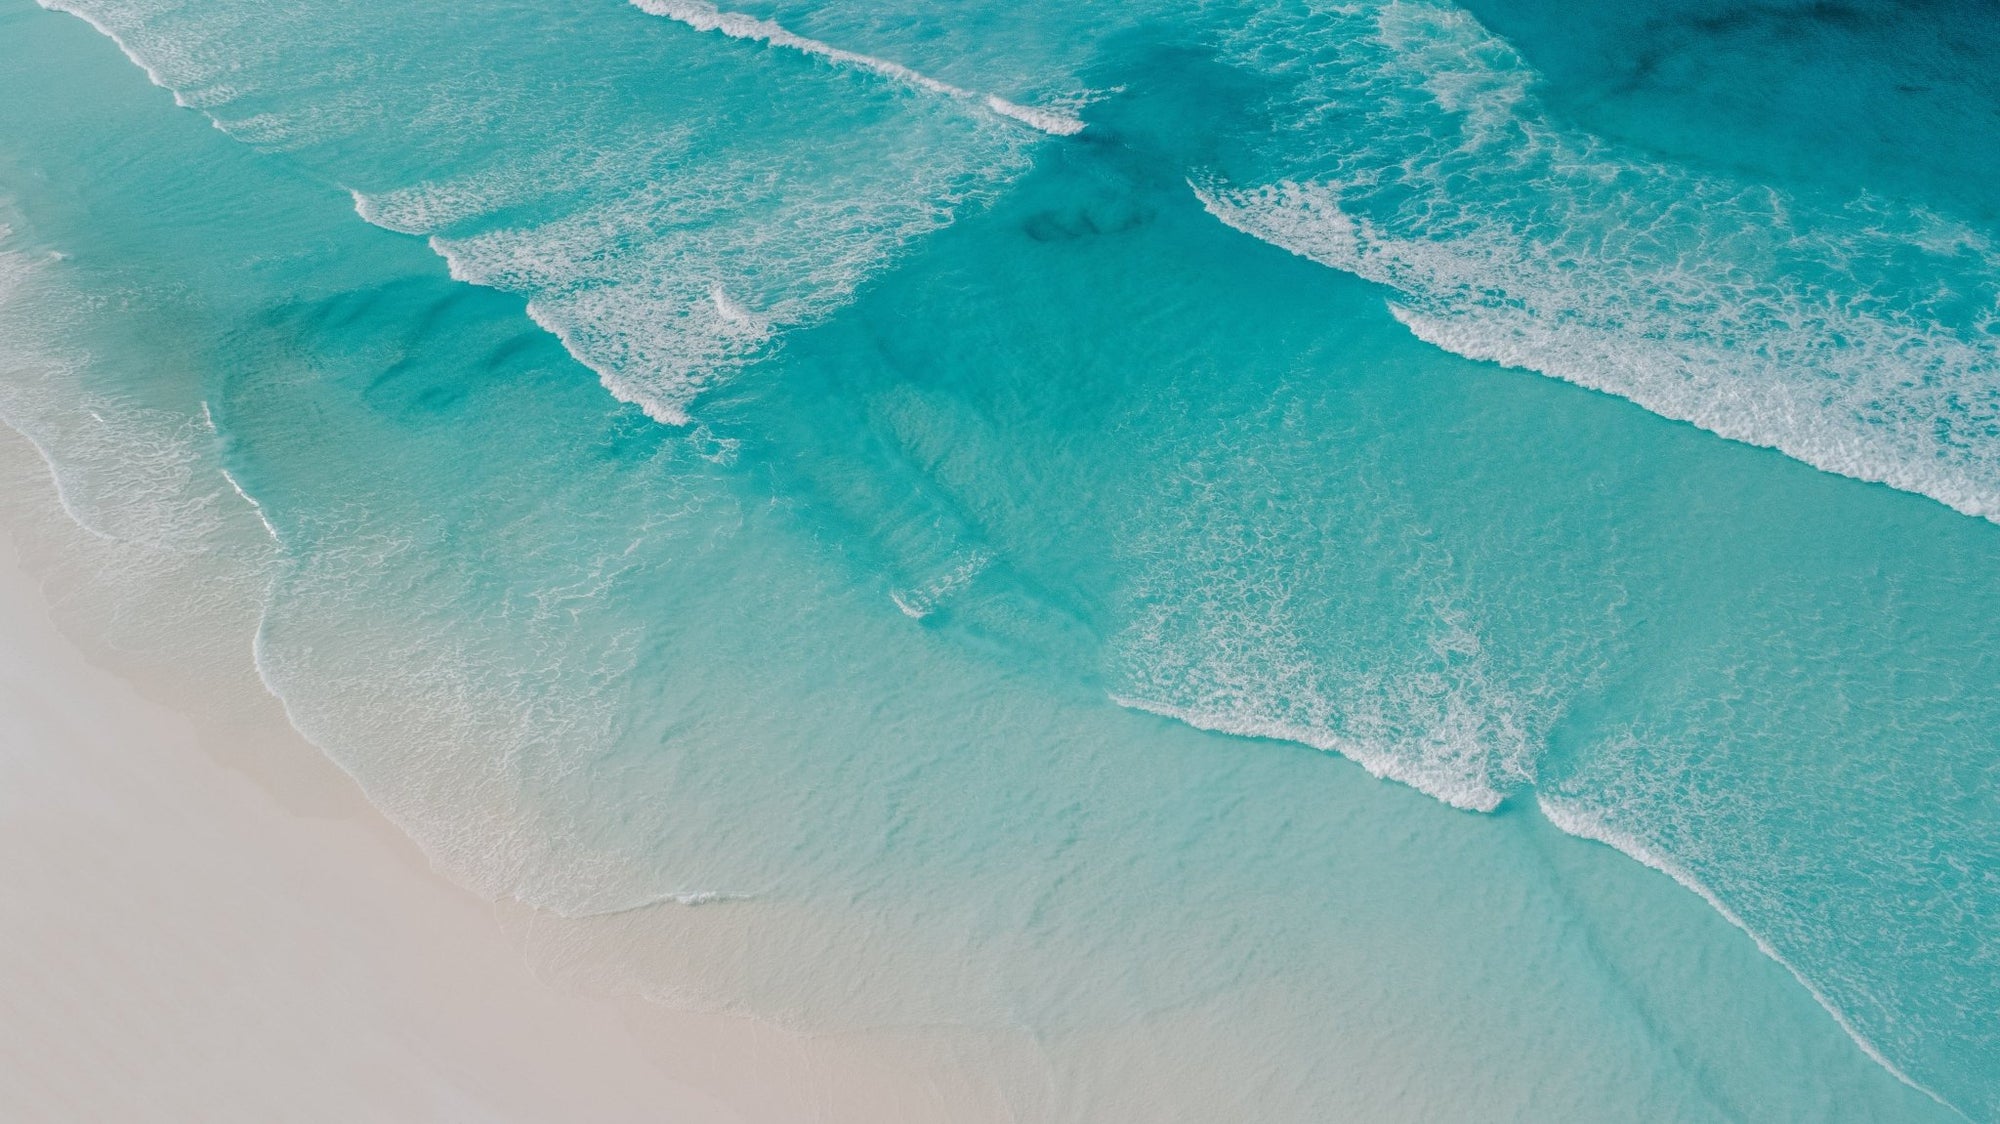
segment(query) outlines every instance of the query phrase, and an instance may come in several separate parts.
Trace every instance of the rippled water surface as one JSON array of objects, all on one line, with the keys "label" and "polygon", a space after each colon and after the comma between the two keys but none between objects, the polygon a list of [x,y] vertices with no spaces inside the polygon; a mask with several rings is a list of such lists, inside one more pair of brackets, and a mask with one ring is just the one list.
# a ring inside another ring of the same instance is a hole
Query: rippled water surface
[{"label": "rippled water surface", "polygon": [[1692,3],[1572,10],[1527,0],[1082,5],[475,0],[462,4],[9,0],[0,19],[0,415],[44,451],[72,518],[116,548],[106,587],[178,566],[258,622],[240,644],[295,723],[458,880],[569,919],[654,915],[678,943],[619,986],[819,1027],[972,1025],[1026,1035],[1037,1060],[998,1083],[1017,1119],[1996,1119],[2000,1091],[2000,244],[1989,132],[2000,103],[1977,5]]}]

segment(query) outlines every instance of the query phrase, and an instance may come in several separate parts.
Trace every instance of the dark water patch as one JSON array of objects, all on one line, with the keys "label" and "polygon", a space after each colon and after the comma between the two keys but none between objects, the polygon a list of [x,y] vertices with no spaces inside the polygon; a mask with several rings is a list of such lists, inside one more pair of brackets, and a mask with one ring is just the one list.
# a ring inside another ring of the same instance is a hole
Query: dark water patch
[{"label": "dark water patch", "polygon": [[1864,191],[1930,202],[1990,223],[2000,215],[2000,147],[1976,141],[2000,133],[2000,45],[1991,34],[1995,8],[1978,0],[1816,0],[1806,3],[1754,3],[1677,0],[1663,4],[1618,3],[1580,7],[1547,0],[1469,0],[1465,7],[1520,50],[1545,79],[1540,95],[1586,129],[1684,160],[1790,186],[1849,195]]},{"label": "dark water patch", "polygon": [[[371,284],[294,298],[259,310],[229,335],[231,359],[220,367],[231,372],[231,383],[268,378],[306,360],[325,375],[353,385],[362,401],[382,415],[413,423],[432,424],[460,413],[471,397],[499,385],[556,379],[595,389],[595,376],[572,361],[551,335],[524,325],[525,311],[520,297],[461,284],[431,273],[437,262],[426,257],[416,263],[424,268]],[[387,245],[401,240],[363,227],[356,235]]]},{"label": "dark water patch", "polygon": [[497,373],[513,370],[524,364],[539,364],[547,360],[550,341],[547,333],[533,329],[524,329],[491,348],[484,357],[483,364],[487,371]]},{"label": "dark water patch", "polygon": [[1126,201],[1111,201],[1103,206],[1084,205],[1068,210],[1049,209],[1037,212],[1022,222],[1021,229],[1030,239],[1040,242],[1054,242],[1128,233],[1153,220],[1153,214]]}]

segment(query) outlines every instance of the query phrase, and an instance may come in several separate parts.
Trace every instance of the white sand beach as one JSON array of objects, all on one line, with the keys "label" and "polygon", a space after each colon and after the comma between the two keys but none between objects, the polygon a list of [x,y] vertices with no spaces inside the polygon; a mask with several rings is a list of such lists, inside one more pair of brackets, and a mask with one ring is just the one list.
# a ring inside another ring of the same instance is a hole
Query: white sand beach
[{"label": "white sand beach", "polygon": [[[0,915],[0,1118],[9,1121],[664,1121],[965,1119],[936,1081],[909,1074],[879,1042],[798,1036],[751,1020],[570,993],[540,979],[490,905],[432,873],[415,847],[368,807],[350,781],[293,734],[263,731],[275,745],[207,745],[193,721],[90,662],[52,622],[40,581],[22,568],[16,535],[0,529]],[[12,509],[33,480],[30,451],[6,434]]]}]

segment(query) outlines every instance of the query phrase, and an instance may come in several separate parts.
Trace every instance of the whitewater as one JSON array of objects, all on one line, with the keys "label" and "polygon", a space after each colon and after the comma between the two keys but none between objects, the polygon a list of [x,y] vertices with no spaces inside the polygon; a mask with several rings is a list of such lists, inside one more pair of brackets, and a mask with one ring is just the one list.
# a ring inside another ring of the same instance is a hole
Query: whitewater
[{"label": "whitewater", "polygon": [[[1976,205],[1809,180],[1585,128],[1536,59],[1470,10],[1419,0],[1363,5],[1144,5],[1123,13],[632,0],[552,13],[500,2],[468,8],[484,39],[440,14],[384,8],[39,0],[88,22],[298,209],[232,245],[217,214],[136,215],[96,236],[14,177],[9,204],[72,241],[136,230],[159,247],[151,274],[7,258],[11,378],[6,420],[43,447],[73,517],[96,534],[222,571],[255,624],[238,642],[292,719],[455,879],[573,921],[700,904],[703,916],[829,911],[825,933],[638,990],[827,1027],[993,1020],[1065,1041],[1285,980],[1340,900],[1300,886],[1393,884],[1412,854],[1369,850],[1378,872],[1333,869],[1346,839],[1331,816],[1286,802],[1317,783],[1271,741],[1336,753],[1484,824],[1384,828],[1456,854],[1500,847],[1457,892],[1502,938],[1540,876],[1539,827],[1611,846],[1697,895],[1885,1077],[1975,1120],[2000,1112],[1993,999],[1992,613],[1986,605],[2000,519],[2000,247]],[[1725,1011],[1598,979],[1572,1032],[1647,1057],[1686,1059]],[[1799,1104],[1789,1077],[1659,1060],[1661,1111],[1693,1117]],[[140,344],[102,325],[108,300],[188,323],[183,373],[147,378]],[[1523,984],[1487,950],[1440,952],[1488,999]],[[1289,1059],[1312,1055],[1306,1023],[1262,1022],[1230,1007]],[[881,930],[906,931],[921,968],[880,966],[868,951]],[[1514,1101],[1552,1112],[1633,1101],[1569,1076],[1576,1101]],[[1305,988],[1328,1019],[1355,985],[1327,966]],[[1178,798],[1145,786],[1154,746],[1194,783]],[[1845,24],[1812,31],[1835,50],[1881,50]],[[1298,1086],[1301,1119],[1326,1108],[1317,1069]],[[1425,918],[1398,913],[1372,940],[1387,948]],[[1371,802],[1357,818],[1400,825],[1412,808]],[[817,978],[814,960],[849,966],[866,987]],[[355,230],[329,234],[321,194]]]}]

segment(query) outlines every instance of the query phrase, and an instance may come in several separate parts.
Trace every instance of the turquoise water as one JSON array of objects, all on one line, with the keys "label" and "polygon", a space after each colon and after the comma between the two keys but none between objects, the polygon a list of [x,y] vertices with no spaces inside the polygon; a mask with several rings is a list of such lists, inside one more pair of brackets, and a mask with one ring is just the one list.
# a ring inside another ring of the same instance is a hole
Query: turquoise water
[{"label": "turquoise water", "polygon": [[416,6],[62,1],[97,28],[21,1],[0,10],[1,415],[44,450],[72,517],[149,567],[203,567],[197,597],[252,603],[256,669],[296,723],[461,882],[580,920],[648,906],[682,942],[629,987],[823,1028],[978,1025],[1026,1033],[1040,1057],[999,1094],[1026,1119],[1993,1119],[2000,1116],[2000,611],[2000,253],[1984,128],[2000,104],[1965,8],[1693,5],[1572,14],[1548,4],[771,5],[733,14],[675,0]]}]

